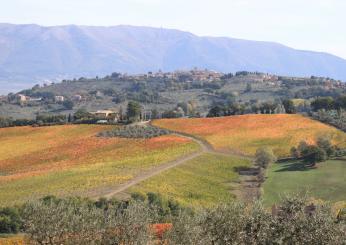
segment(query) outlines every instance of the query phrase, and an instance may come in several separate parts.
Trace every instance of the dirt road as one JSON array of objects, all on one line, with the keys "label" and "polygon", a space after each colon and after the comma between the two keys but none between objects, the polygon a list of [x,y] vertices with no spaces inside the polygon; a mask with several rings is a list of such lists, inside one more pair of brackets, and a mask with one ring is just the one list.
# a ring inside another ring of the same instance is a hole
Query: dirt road
[{"label": "dirt road", "polygon": [[[200,148],[200,151],[196,152],[172,161],[165,163],[153,168],[148,171],[144,172],[133,179],[123,184],[118,186],[111,190],[104,193],[103,191],[102,196],[108,198],[112,197],[124,192],[128,189],[144,181],[165,171],[178,166],[187,162],[203,154],[208,153],[220,155],[225,156],[233,156],[240,157],[245,159],[252,160],[252,158],[250,157],[234,153],[228,153],[216,151],[207,141],[198,138],[194,136],[183,133],[175,132],[175,135],[189,139],[199,144]],[[247,195],[237,195],[242,199],[249,199],[248,196],[252,197],[256,194],[257,195],[258,190],[254,190],[253,188],[245,188],[248,186],[244,183],[241,188],[243,188]],[[245,177],[247,178],[243,178],[245,182],[250,177]],[[241,193],[242,191],[238,192]],[[246,196],[246,198],[243,197]]]}]

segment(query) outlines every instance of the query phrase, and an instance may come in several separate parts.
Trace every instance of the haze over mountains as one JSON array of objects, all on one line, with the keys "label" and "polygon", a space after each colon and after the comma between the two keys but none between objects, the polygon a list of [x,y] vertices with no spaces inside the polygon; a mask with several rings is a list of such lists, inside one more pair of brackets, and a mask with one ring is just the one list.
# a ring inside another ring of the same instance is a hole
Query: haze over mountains
[{"label": "haze over mountains", "polygon": [[281,75],[302,76],[325,76],[346,81],[346,60],[326,53],[296,50],[277,43],[252,41],[221,37],[202,37],[176,30],[157,28],[126,26],[102,27],[78,26],[63,26],[45,27],[37,25],[22,25],[0,24],[0,93],[11,90],[23,88],[46,79],[61,80],[59,79],[85,76],[92,77],[97,75],[102,76],[116,71],[120,72],[139,73],[159,70],[170,71],[178,69],[189,69],[195,67],[211,69],[224,72],[233,72],[242,70],[268,72]]}]

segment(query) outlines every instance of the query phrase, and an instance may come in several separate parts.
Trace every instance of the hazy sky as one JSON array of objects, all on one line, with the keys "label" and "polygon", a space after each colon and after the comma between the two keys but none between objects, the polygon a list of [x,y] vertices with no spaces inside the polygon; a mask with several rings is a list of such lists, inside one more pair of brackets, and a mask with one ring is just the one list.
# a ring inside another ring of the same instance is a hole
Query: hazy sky
[{"label": "hazy sky", "polygon": [[255,40],[276,41],[298,49],[304,49],[330,52],[346,59],[346,0],[1,0],[0,13],[0,22],[17,23],[34,23],[44,25],[63,25],[68,24],[91,25],[117,25],[122,24],[173,28],[192,32],[199,35],[220,36],[225,36]]}]

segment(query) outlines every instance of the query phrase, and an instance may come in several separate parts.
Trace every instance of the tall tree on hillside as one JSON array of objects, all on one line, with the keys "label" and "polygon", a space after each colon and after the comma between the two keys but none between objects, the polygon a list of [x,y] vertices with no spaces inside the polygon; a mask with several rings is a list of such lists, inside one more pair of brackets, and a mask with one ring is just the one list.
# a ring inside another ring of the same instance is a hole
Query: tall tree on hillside
[{"label": "tall tree on hillside", "polygon": [[137,102],[131,101],[128,103],[127,112],[127,117],[129,122],[135,122],[140,121],[141,117],[141,105]]},{"label": "tall tree on hillside", "polygon": [[251,92],[252,90],[252,85],[249,83],[247,83],[246,87],[245,92]]}]

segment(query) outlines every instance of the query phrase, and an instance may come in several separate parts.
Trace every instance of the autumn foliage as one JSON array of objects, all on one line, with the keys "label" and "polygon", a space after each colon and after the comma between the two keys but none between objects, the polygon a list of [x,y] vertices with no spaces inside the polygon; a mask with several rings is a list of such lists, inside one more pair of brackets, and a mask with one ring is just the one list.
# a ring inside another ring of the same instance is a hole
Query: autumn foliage
[{"label": "autumn foliage", "polygon": [[296,145],[303,140],[313,143],[316,138],[321,135],[328,135],[333,139],[333,143],[342,146],[346,146],[346,134],[340,131],[335,128],[300,115],[277,114],[271,115],[257,114],[259,115],[245,115],[214,118],[200,118],[190,119],[186,118],[180,119],[164,119],[154,121],[154,125],[176,131],[192,134],[206,140],[216,149],[222,151],[229,151],[247,155],[254,155],[257,148],[264,146],[272,148],[277,156],[281,157],[288,156],[291,147]]},{"label": "autumn foliage", "polygon": [[133,178],[142,171],[146,170],[189,153],[199,148],[189,139],[173,135],[165,135],[149,139],[129,139],[116,137],[112,138],[96,137],[99,132],[111,129],[116,126],[96,125],[64,125],[62,126],[40,127],[17,127],[0,129],[0,194],[1,198],[0,205],[5,204],[20,203],[23,198],[33,197],[38,197],[50,194],[60,195],[74,194],[92,196],[94,188],[99,188],[97,193],[101,193],[105,188],[126,182]]}]

